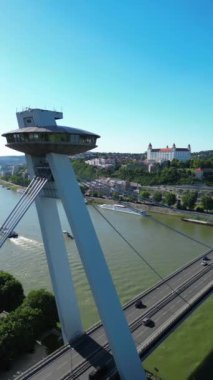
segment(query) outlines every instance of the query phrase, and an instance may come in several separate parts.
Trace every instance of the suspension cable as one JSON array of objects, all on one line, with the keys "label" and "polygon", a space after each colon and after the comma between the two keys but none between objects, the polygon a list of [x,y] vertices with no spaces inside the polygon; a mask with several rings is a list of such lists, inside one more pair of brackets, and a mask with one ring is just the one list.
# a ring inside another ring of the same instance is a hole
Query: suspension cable
[{"label": "suspension cable", "polygon": [[151,215],[149,215],[150,218],[157,223],[165,227],[182,236],[197,243],[198,244],[202,245],[210,249],[212,249],[213,247],[212,247],[205,243],[200,241],[200,240],[194,238],[181,231],[178,230],[173,227],[172,227],[161,221],[160,221],[153,216]]},{"label": "suspension cable", "polygon": [[177,294],[186,304],[190,305],[190,303],[180,294],[166,281],[168,280],[165,281],[165,278],[150,264],[148,260],[146,260],[136,248],[129,242],[127,238],[125,238],[121,232],[106,218],[98,208],[97,206],[93,205],[92,206],[98,213],[98,214],[102,216],[102,217],[119,236],[131,249],[149,268],[153,271],[160,280],[164,281],[168,288],[173,292]]},{"label": "suspension cable", "polygon": [[[210,246],[205,243],[200,241],[201,240],[196,239],[185,233],[172,227],[169,225],[161,221],[160,221],[152,215],[149,215],[150,218],[157,223],[158,223],[167,228],[178,234],[187,238],[193,241],[210,249],[212,249],[213,247]],[[122,204],[127,207],[128,207],[134,211],[140,211],[137,208],[132,206],[125,202],[119,202]]]}]

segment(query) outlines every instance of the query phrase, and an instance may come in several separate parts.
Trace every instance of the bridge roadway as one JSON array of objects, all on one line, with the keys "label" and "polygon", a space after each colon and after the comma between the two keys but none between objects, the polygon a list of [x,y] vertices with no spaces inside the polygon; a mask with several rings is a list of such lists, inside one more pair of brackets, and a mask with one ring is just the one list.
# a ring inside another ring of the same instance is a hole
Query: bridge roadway
[{"label": "bridge roadway", "polygon": [[[213,283],[212,268],[213,270],[213,250],[211,250],[192,261],[132,300],[124,306],[124,311],[139,353],[142,358],[154,344],[156,339],[163,336],[170,325],[171,326],[176,319],[185,313],[193,302],[198,300],[208,291],[212,289]],[[100,322],[92,328],[71,347],[69,345],[65,346],[46,358],[42,361],[19,376],[16,380],[34,379],[32,380],[88,379],[89,374],[98,366],[107,366],[110,372],[114,372],[114,363],[102,324]],[[142,318],[149,317],[153,322],[153,326],[149,327],[142,325]],[[139,309],[134,306],[137,299],[143,299],[144,308]],[[201,263],[202,256],[208,256],[208,265],[204,266]]]}]

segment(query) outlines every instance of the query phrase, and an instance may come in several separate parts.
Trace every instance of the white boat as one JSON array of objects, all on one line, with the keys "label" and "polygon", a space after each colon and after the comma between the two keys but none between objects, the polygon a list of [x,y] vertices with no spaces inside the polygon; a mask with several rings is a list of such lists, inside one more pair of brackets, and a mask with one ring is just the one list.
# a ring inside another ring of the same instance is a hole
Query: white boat
[{"label": "white boat", "polygon": [[71,238],[69,239],[74,239],[74,238],[71,233],[65,230],[63,230],[63,234],[67,237]]},{"label": "white boat", "polygon": [[131,214],[140,216],[145,215],[146,215],[145,211],[141,211],[136,209],[131,208],[121,204],[100,204],[99,207],[110,210],[115,211]]},{"label": "white boat", "polygon": [[26,189],[24,188],[25,189],[21,188],[19,188],[15,191],[17,191],[17,193],[23,194],[24,193]]},{"label": "white boat", "polygon": [[18,233],[16,231],[12,230],[12,231],[8,233],[9,229],[7,228],[0,228],[0,235],[2,232],[2,235],[9,235],[6,237],[11,238],[16,238],[18,237]]}]

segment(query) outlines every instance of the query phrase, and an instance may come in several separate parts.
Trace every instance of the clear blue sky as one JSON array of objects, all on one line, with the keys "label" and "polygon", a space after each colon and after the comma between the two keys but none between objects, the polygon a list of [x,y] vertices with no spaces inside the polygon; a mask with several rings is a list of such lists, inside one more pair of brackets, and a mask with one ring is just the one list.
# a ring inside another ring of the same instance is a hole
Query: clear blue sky
[{"label": "clear blue sky", "polygon": [[[149,142],[155,147],[171,146],[174,141],[178,147],[186,147],[190,142],[193,151],[213,149],[213,0],[0,0],[0,89],[1,133],[17,128],[15,113],[25,107],[55,109],[64,111],[64,119],[62,125],[73,126],[100,134],[98,151],[113,152],[144,152]],[[5,139],[0,137],[0,155],[17,153],[4,147]]]}]

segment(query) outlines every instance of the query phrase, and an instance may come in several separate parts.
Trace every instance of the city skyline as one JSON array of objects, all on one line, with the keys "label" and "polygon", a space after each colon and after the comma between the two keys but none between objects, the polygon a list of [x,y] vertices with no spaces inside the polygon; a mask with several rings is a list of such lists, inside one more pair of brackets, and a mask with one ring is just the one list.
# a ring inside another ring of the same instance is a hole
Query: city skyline
[{"label": "city skyline", "polygon": [[[213,53],[212,48],[213,30],[212,25],[213,5],[210,0],[196,0],[192,3],[184,1],[154,0],[97,1],[75,0],[69,1],[35,1],[21,0],[17,3],[11,0],[1,2],[0,22],[1,40],[0,50],[1,90],[0,98],[1,116],[1,134],[18,128],[15,113],[26,107],[48,109],[55,109],[64,113],[63,125],[71,125],[77,128],[88,130],[101,136],[96,152],[119,152],[144,153],[150,141],[155,147],[171,146],[175,142],[177,147],[184,147],[191,143],[192,152],[212,149],[213,133],[212,101],[213,97]],[[5,147],[5,138],[0,137],[0,155],[15,155],[20,153]]]}]

